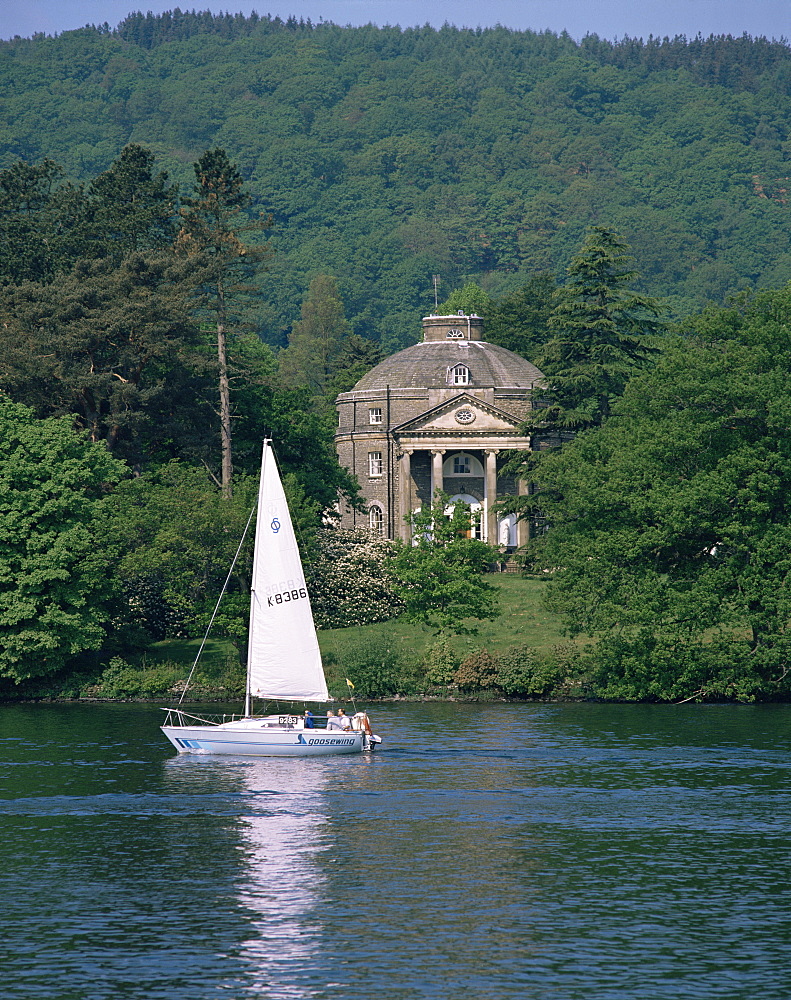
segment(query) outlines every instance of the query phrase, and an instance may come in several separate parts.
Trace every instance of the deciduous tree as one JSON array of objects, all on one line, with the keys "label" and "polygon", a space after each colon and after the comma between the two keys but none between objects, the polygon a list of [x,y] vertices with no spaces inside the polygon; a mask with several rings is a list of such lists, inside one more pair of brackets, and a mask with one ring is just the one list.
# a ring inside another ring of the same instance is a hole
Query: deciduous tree
[{"label": "deciduous tree", "polygon": [[110,613],[108,602],[114,593],[113,570],[115,551],[108,543],[98,504],[105,490],[122,477],[123,467],[102,446],[90,442],[85,435],[75,431],[69,418],[36,419],[31,409],[14,403],[0,392],[0,676],[16,682],[60,671],[80,652],[98,649],[106,638]]},{"label": "deciduous tree", "polygon": [[765,293],[739,309],[711,312],[700,324],[701,335],[667,346],[654,367],[631,380],[604,426],[586,433],[542,461],[539,499],[550,519],[552,529],[532,546],[539,565],[557,571],[551,589],[553,606],[566,614],[573,630],[598,636],[596,689],[603,696],[652,699],[719,698],[749,699],[788,692],[791,667],[791,528],[791,453],[787,445],[791,408],[791,369],[787,325],[791,318],[791,292]]},{"label": "deciduous tree", "polygon": [[473,516],[466,505],[458,503],[448,510],[448,497],[439,492],[431,506],[415,515],[413,525],[413,543],[400,545],[392,565],[393,590],[404,603],[406,620],[427,624],[438,633],[455,634],[474,634],[476,630],[473,620],[493,619],[499,615],[496,590],[482,575],[497,558],[497,550],[470,536]]}]

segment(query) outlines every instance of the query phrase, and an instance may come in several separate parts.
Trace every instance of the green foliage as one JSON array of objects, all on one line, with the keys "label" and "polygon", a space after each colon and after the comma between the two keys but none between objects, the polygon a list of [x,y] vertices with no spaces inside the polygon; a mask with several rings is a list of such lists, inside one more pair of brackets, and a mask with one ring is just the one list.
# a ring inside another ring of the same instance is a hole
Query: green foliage
[{"label": "green foliage", "polygon": [[568,280],[556,293],[557,304],[547,320],[551,338],[540,353],[539,362],[547,380],[541,409],[528,422],[530,427],[543,435],[578,431],[601,424],[609,415],[613,401],[621,395],[629,378],[645,364],[651,350],[644,336],[657,330],[656,316],[661,309],[656,300],[624,288],[638,276],[631,268],[627,244],[612,230],[601,225],[591,228],[567,270]]},{"label": "green foliage", "polygon": [[96,684],[88,686],[85,693],[95,697],[118,699],[142,699],[172,695],[180,682],[184,681],[184,668],[177,664],[162,663],[140,668],[129,665],[121,656],[112,658]]},{"label": "green foliage", "polygon": [[538,655],[533,647],[521,645],[506,650],[498,657],[496,684],[506,695],[521,697],[538,697],[550,695],[557,687],[563,678],[563,671],[554,657]]},{"label": "green foliage", "polygon": [[310,391],[303,387],[294,389],[268,389],[258,393],[255,403],[256,409],[248,426],[248,437],[256,441],[256,447],[249,450],[248,468],[257,475],[260,467],[260,442],[263,436],[270,436],[273,440],[279,467],[285,480],[290,473],[295,477],[307,500],[322,517],[334,509],[339,500],[360,508],[363,502],[359,494],[359,486],[347,470],[340,466],[334,446],[334,434],[337,424],[327,412],[316,412]]},{"label": "green foliage", "polygon": [[74,232],[82,211],[82,193],[64,185],[58,191],[57,184],[63,169],[48,157],[33,166],[20,160],[0,173],[0,284],[13,284],[28,281],[44,282],[73,261]]},{"label": "green foliage", "polygon": [[313,278],[302,306],[302,319],[292,327],[288,346],[279,357],[280,376],[286,386],[301,385],[309,386],[315,395],[322,397],[326,395],[328,380],[336,369],[343,342],[348,334],[348,325],[344,315],[344,305],[339,295],[335,278],[322,274]]},{"label": "green foliage", "polygon": [[458,634],[474,634],[477,628],[469,619],[492,619],[499,615],[495,588],[482,576],[497,557],[497,550],[470,536],[472,524],[471,515],[466,505],[459,503],[446,515],[448,497],[438,491],[437,497],[431,507],[416,514],[413,521],[414,540],[412,544],[400,544],[392,564],[393,590],[404,603],[406,620],[424,623],[439,633]]},{"label": "green foliage", "polygon": [[474,651],[462,661],[455,673],[454,680],[459,688],[465,691],[491,688],[497,683],[498,675],[498,661],[486,649],[479,649]]},{"label": "green foliage", "polygon": [[550,338],[549,318],[555,305],[556,282],[553,275],[544,273],[533,276],[527,282],[492,305],[492,309],[486,315],[486,339],[531,360],[538,358],[543,347]]},{"label": "green foliage", "polygon": [[[447,290],[475,282],[495,299],[512,293],[538,272],[563,273],[589,223],[602,223],[622,233],[640,261],[647,289],[669,298],[675,315],[683,315],[750,285],[771,288],[791,278],[791,253],[787,249],[788,44],[746,37],[609,41],[530,31],[373,27],[344,28],[328,23],[177,11],[159,15],[132,14],[114,31],[84,29],[55,37],[0,42],[0,91],[5,105],[0,167],[61,160],[65,178],[87,184],[142,137],[181,187],[192,182],[191,150],[232,150],[254,204],[274,213],[277,250],[271,280],[257,277],[256,327],[270,344],[283,347],[313,275],[332,272],[339,279],[352,332],[395,349],[413,342],[418,330],[414,319],[433,305],[431,274],[439,273]],[[35,278],[28,265],[59,269],[64,246],[45,251],[34,224],[29,242],[20,235],[19,271]]]},{"label": "green foliage", "polygon": [[191,317],[188,295],[190,270],[166,252],[127,255],[117,266],[112,260],[82,260],[69,272],[56,275],[48,284],[27,283],[0,289],[0,349],[0,387],[14,399],[34,406],[39,416],[72,414],[78,426],[122,457],[138,463],[145,454],[168,456],[195,447],[204,434],[205,412],[202,402],[204,387],[200,359],[195,355],[199,333]]},{"label": "green foliage", "polygon": [[344,681],[347,676],[354,684],[354,696],[360,698],[385,698],[400,694],[413,694],[417,692],[420,681],[420,669],[415,657],[407,651],[384,648],[376,642],[362,640],[346,648],[340,667],[343,673],[343,678],[330,685],[331,692],[337,697],[348,697],[348,689]]},{"label": "green foliage", "polygon": [[[326,390],[326,400],[333,405],[338,394],[352,390],[357,382],[384,358],[384,353],[380,346],[356,334],[350,334],[342,343],[336,359],[335,370],[327,381]],[[333,415],[337,412],[333,408]]]},{"label": "green foliage", "polygon": [[317,552],[308,569],[307,580],[314,617],[318,628],[340,628],[369,624],[398,616],[403,610],[403,602],[395,595],[388,568],[395,554],[395,543],[363,530],[352,531],[330,528],[320,532],[316,540]]},{"label": "green foliage", "polygon": [[493,303],[490,296],[477,283],[471,282],[458,289],[453,291],[446,301],[440,304],[437,309],[438,315],[451,315],[461,311],[468,315],[474,314],[485,317],[491,313]]},{"label": "green foliage", "polygon": [[117,551],[107,538],[101,518],[100,496],[122,475],[122,468],[101,445],[92,444],[74,430],[69,419],[36,420],[32,411],[0,394],[0,626],[0,676],[18,681],[58,672],[81,651],[99,649],[106,637],[114,586],[111,572]]},{"label": "green foliage", "polygon": [[[155,638],[179,636],[197,631],[204,622],[200,615],[211,611],[228,572],[256,497],[258,478],[239,477],[233,499],[226,499],[203,470],[172,462],[154,471],[122,482],[103,503],[107,539],[120,554],[115,570],[126,591],[128,604],[127,617],[146,626]],[[231,593],[248,594],[252,563],[252,530],[235,569]],[[248,599],[236,604],[225,607],[224,633],[237,639],[246,629]],[[140,599],[143,594],[151,595],[153,607]]]},{"label": "green foliage", "polygon": [[221,465],[220,476],[224,498],[231,498],[233,482],[231,372],[228,345],[228,324],[238,317],[240,305],[252,291],[249,282],[262,267],[270,253],[269,246],[249,242],[251,233],[261,233],[271,225],[271,218],[261,216],[251,219],[246,212],[252,200],[236,164],[232,163],[224,149],[216,148],[204,153],[194,165],[194,196],[183,198],[182,223],[177,242],[178,251],[202,270],[200,283],[203,293],[199,303],[216,325],[217,372]]},{"label": "green foliage", "polygon": [[425,680],[429,685],[448,686],[453,683],[455,674],[459,664],[458,659],[447,639],[440,639],[429,647],[426,651],[424,660],[425,670]]},{"label": "green foliage", "polygon": [[96,250],[90,254],[105,257],[110,254],[117,261],[129,253],[162,248],[171,245],[175,233],[174,220],[177,186],[167,184],[168,176],[166,172],[153,173],[154,153],[137,144],[128,144],[122,151],[120,156],[108,169],[93,180],[88,189],[86,197],[87,225],[97,246]]},{"label": "green foliage", "polygon": [[232,162],[224,149],[218,147],[206,151],[193,165],[195,177],[192,196],[182,196],[181,225],[177,242],[178,249],[187,256],[196,256],[205,269],[204,284],[206,291],[205,309],[217,322],[226,323],[232,316],[232,297],[241,293],[251,293],[250,281],[271,256],[271,249],[261,241],[261,236],[271,225],[271,217],[251,210],[252,197],[236,164]]},{"label": "green foliage", "polygon": [[745,300],[736,308],[707,314],[699,322],[707,337],[669,343],[653,368],[632,380],[604,426],[586,433],[541,463],[542,488],[537,498],[549,515],[553,530],[534,544],[533,557],[543,566],[560,567],[550,587],[552,607],[566,614],[572,630],[599,635],[593,690],[605,697],[664,699],[776,696],[788,692],[789,623],[791,614],[788,592],[789,515],[787,498],[791,484],[791,463],[786,430],[791,418],[791,355],[786,328],[791,316],[791,288]]}]

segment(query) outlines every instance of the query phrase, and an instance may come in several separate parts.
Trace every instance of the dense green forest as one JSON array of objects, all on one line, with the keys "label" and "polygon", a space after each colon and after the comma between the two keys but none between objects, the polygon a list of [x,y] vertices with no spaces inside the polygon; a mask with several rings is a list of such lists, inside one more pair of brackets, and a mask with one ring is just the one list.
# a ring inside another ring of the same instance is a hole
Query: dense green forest
[{"label": "dense green forest", "polygon": [[[789,563],[791,258],[786,230],[791,64],[787,45],[746,38],[609,42],[504,30],[343,28],[267,18],[176,13],[130,17],[120,25],[0,44],[0,483],[0,697],[168,695],[184,680],[183,664],[148,660],[163,643],[188,645],[201,637],[254,501],[262,437],[274,436],[320,628],[348,633],[362,628],[423,629],[401,649],[364,640],[330,665],[340,684],[352,671],[361,696],[614,697],[655,700],[788,698],[791,693]],[[413,547],[326,527],[338,502],[359,506],[358,488],[334,455],[335,399],[387,352],[411,343],[434,299],[430,276],[440,273],[444,310],[474,310],[485,316],[488,338],[537,362],[547,380],[524,430],[535,450],[512,455],[510,471],[530,486],[509,504],[535,528],[523,561],[537,575],[520,590],[492,585],[486,572],[500,554],[469,537],[469,513],[458,509],[446,524],[441,496]],[[214,632],[228,655],[204,691],[235,693],[244,652],[251,557],[248,546],[237,564]],[[513,627],[519,603],[540,592],[565,623],[569,641],[523,642]],[[505,609],[512,619],[490,649],[476,646],[475,634]]]},{"label": "dense green forest", "polygon": [[746,287],[778,287],[791,277],[788,212],[791,52],[786,44],[748,37],[607,42],[591,35],[578,44],[566,35],[493,29],[340,27],[292,20],[176,12],[162,15],[132,15],[119,25],[0,43],[0,168],[50,159],[63,166],[65,179],[85,183],[106,170],[129,142],[147,146],[174,183],[188,188],[192,164],[205,149],[220,145],[237,162],[257,208],[272,215],[269,270],[260,277],[254,324],[266,343],[284,346],[313,276],[335,274],[351,330],[393,351],[417,338],[419,317],[432,303],[431,275],[441,274],[443,295],[473,279],[496,299],[513,291],[538,272],[562,273],[589,224],[610,224],[626,238],[640,263],[643,290],[664,298],[679,317]]}]

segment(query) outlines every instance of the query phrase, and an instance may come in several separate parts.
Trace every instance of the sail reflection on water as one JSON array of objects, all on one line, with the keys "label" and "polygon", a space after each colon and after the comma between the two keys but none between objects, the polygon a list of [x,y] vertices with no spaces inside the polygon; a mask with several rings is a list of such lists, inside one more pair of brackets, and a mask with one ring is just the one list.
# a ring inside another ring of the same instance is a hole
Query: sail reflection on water
[{"label": "sail reflection on water", "polygon": [[224,836],[215,824],[213,835],[215,859],[224,856],[225,864],[214,868],[214,879],[221,881],[221,869],[230,876],[222,891],[230,894],[225,901],[242,920],[237,939],[222,957],[233,971],[223,982],[223,992],[234,998],[260,996],[272,1000],[301,1000],[315,995],[317,977],[325,985],[321,972],[319,909],[331,896],[320,858],[330,837],[328,814],[332,769],[316,759],[274,758],[213,758],[181,755],[166,762],[165,784],[189,812],[210,813],[224,826]]},{"label": "sail reflection on water", "polygon": [[242,844],[246,857],[243,880],[239,884],[238,900],[251,916],[252,935],[241,943],[240,956],[248,968],[247,990],[279,1000],[312,996],[309,980],[318,960],[320,928],[315,911],[328,894],[318,855],[326,844],[325,795],[330,777],[329,770],[312,761],[266,759],[246,766],[243,771],[248,804],[241,817]]}]

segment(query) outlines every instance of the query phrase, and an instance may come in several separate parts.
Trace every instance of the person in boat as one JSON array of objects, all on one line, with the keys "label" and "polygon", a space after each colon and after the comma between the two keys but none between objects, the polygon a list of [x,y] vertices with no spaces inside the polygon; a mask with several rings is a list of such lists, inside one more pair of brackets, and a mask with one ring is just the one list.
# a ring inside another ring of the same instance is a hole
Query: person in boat
[{"label": "person in boat", "polygon": [[338,712],[338,719],[340,723],[340,728],[343,730],[350,730],[352,727],[351,721],[344,711],[341,707]]},{"label": "person in boat", "polygon": [[352,719],[352,727],[356,730],[364,732],[369,736],[373,735],[369,720],[366,712],[362,711],[357,713]]},{"label": "person in boat", "polygon": [[341,729],[342,727],[340,719],[336,716],[332,710],[328,710],[327,715],[327,729]]},{"label": "person in boat", "polygon": [[314,718],[312,713],[307,709],[304,714],[304,728],[314,728]]}]

